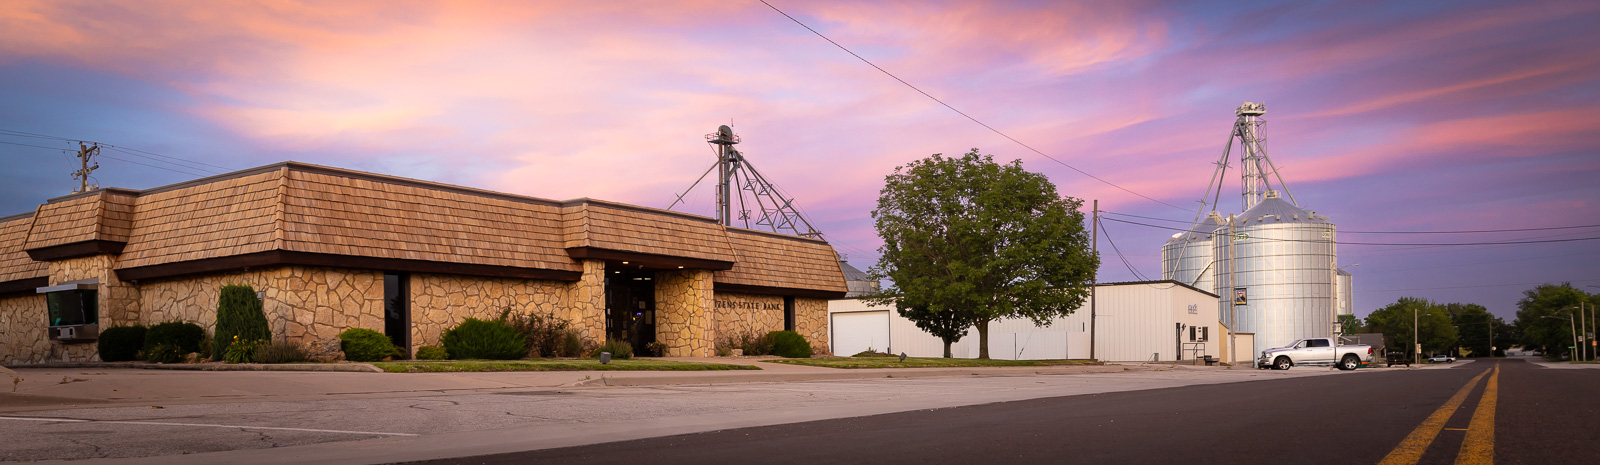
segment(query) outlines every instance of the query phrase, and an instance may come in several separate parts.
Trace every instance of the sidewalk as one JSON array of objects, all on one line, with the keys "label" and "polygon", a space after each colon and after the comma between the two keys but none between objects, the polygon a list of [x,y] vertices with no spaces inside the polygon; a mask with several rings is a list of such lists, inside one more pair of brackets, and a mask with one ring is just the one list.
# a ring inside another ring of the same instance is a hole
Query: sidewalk
[{"label": "sidewalk", "polygon": [[[839,369],[762,362],[756,358],[663,358],[676,361],[757,365],[762,370],[716,371],[605,371],[392,373],[312,371],[179,371],[97,366],[77,368],[16,368],[14,376],[0,372],[0,412],[69,408],[224,403],[247,401],[284,401],[395,397],[434,393],[439,394],[617,386],[701,385],[893,378],[1057,375],[1152,370],[1152,368],[1114,365],[1085,366]],[[1181,367],[1185,369],[1215,369],[1211,367]],[[22,378],[20,383],[11,383],[13,376]]]}]

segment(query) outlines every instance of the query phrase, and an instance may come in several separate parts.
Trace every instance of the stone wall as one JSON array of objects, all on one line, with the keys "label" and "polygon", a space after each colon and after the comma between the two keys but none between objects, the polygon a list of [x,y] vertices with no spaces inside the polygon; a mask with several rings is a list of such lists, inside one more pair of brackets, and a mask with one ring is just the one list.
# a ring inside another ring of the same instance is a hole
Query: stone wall
[{"label": "stone wall", "polygon": [[49,285],[55,285],[67,282],[95,279],[99,284],[97,292],[99,324],[101,328],[139,324],[141,317],[139,304],[140,296],[139,289],[132,284],[122,282],[112,270],[116,263],[115,258],[111,255],[102,254],[85,257],[72,258],[49,262]]},{"label": "stone wall", "polygon": [[656,340],[666,346],[665,355],[675,357],[705,357],[713,355],[714,332],[712,274],[710,270],[679,270],[659,272],[655,274],[656,324]]},{"label": "stone wall", "polygon": [[795,330],[808,339],[815,353],[826,354],[830,346],[828,322],[828,303],[826,299],[806,298],[795,298]]},{"label": "stone wall", "polygon": [[96,346],[93,342],[65,344],[48,339],[47,330],[48,322],[46,298],[38,294],[0,298],[0,365],[19,365],[50,362],[75,361],[99,361]]},{"label": "stone wall", "polygon": [[570,292],[569,285],[563,282],[502,278],[481,278],[450,275],[416,274],[410,277],[412,336],[412,353],[418,347],[441,344],[442,333],[468,318],[495,320],[507,308],[518,314],[532,313],[549,314],[567,319],[582,328],[582,315],[576,315],[565,301]]},{"label": "stone wall", "polygon": [[338,333],[348,328],[364,328],[384,332],[383,272],[374,271],[291,266],[267,270],[238,272],[145,283],[140,285],[141,302],[147,316],[141,323],[148,325],[169,321],[183,321],[197,324],[214,334],[216,313],[221,287],[231,284],[248,285],[263,294],[263,310],[275,340],[304,344],[336,342]]},{"label": "stone wall", "polygon": [[778,330],[784,330],[784,298],[779,296],[727,293],[716,293],[714,297],[715,305],[715,318],[714,333],[718,340],[734,337],[747,333],[759,335]]}]

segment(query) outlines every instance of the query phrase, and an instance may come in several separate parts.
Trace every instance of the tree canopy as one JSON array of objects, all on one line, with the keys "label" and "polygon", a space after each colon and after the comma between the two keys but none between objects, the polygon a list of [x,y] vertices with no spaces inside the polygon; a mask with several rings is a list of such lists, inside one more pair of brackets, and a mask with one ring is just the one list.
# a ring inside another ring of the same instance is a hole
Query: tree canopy
[{"label": "tree canopy", "polygon": [[875,278],[889,278],[893,284],[869,302],[895,305],[900,314],[945,342],[945,357],[950,357],[950,345],[975,326],[980,337],[980,358],[988,358],[988,323],[996,318],[1023,317],[1045,326],[1055,317],[1068,315],[1085,302],[1100,260],[1090,252],[1090,236],[1085,230],[1081,199],[1062,197],[1044,175],[1023,170],[1020,160],[1001,165],[974,149],[960,157],[950,159],[939,154],[898,167],[888,177],[873,215],[878,233],[884,241],[879,262],[870,269]]},{"label": "tree canopy", "polygon": [[1573,319],[1569,318],[1577,315],[1580,303],[1591,309],[1598,299],[1567,283],[1561,285],[1545,284],[1523,292],[1524,296],[1517,304],[1518,308],[1516,324],[1521,333],[1521,342],[1524,347],[1539,349],[1548,354],[1571,354],[1573,343]]},{"label": "tree canopy", "polygon": [[[1402,297],[1394,303],[1373,312],[1365,319],[1369,330],[1383,333],[1390,351],[1397,349],[1411,354],[1416,341],[1420,339],[1424,352],[1429,353],[1450,352],[1457,344],[1457,331],[1446,306],[1432,303],[1424,298]],[[1413,327],[1416,328],[1417,337],[1413,338]]]}]

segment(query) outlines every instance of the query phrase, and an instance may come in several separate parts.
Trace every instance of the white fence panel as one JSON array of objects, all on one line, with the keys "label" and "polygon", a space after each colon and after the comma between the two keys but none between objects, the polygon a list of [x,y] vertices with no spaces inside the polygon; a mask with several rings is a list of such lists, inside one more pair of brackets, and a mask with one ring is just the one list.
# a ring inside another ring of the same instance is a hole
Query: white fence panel
[{"label": "white fence panel", "polygon": [[841,356],[849,356],[870,349],[881,351],[889,349],[890,322],[891,314],[887,311],[873,311],[869,312],[832,313],[830,324],[833,329],[832,353]]}]

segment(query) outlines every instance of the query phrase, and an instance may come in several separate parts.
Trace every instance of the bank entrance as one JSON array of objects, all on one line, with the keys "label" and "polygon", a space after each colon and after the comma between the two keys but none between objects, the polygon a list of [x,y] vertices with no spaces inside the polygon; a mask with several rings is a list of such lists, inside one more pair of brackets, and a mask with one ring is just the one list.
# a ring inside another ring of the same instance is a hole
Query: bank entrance
[{"label": "bank entrance", "polygon": [[609,340],[630,342],[635,354],[649,354],[648,344],[656,341],[655,324],[655,271],[634,268],[630,270],[625,267],[608,267],[605,286],[606,302],[606,333]]}]

